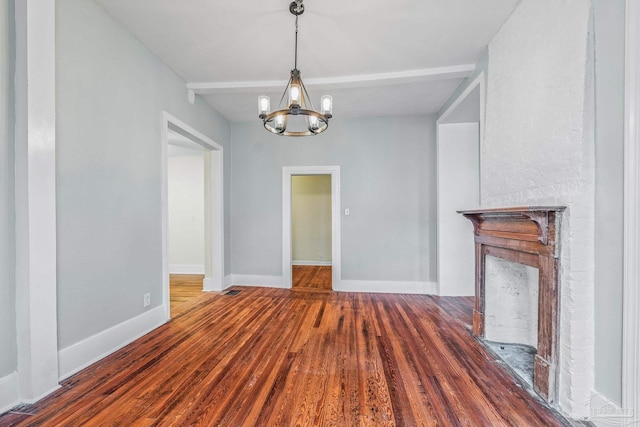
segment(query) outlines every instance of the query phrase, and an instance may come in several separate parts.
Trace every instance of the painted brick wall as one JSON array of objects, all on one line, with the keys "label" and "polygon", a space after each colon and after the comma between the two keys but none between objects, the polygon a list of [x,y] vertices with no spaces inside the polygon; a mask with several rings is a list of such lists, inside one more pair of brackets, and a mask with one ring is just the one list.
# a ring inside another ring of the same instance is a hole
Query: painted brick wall
[{"label": "painted brick wall", "polygon": [[486,260],[486,279],[485,286],[489,290],[485,308],[485,335],[488,340],[497,342],[524,344],[537,347],[537,328],[538,270],[533,268],[488,256]]},{"label": "painted brick wall", "polygon": [[[591,2],[587,0],[523,0],[489,45],[489,63],[485,137],[482,148],[482,204],[487,207],[530,205],[566,205],[567,210],[563,217],[561,293],[560,408],[573,417],[588,416],[587,400],[593,385],[593,321],[594,188],[592,36],[591,31]],[[494,295],[506,292],[505,281],[489,277],[487,282],[502,286]],[[502,269],[492,269],[494,276]]]}]

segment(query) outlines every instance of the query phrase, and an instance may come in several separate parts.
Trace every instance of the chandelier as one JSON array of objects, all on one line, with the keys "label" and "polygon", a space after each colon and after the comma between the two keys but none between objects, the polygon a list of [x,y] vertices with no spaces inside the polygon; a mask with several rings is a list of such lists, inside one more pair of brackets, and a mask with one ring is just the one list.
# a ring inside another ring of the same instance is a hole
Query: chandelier
[{"label": "chandelier", "polygon": [[[290,3],[289,10],[295,17],[295,52],[294,67],[279,103],[277,111],[270,112],[270,97],[262,95],[258,97],[258,106],[259,118],[263,120],[264,128],[277,135],[292,136],[300,136],[317,135],[327,129],[329,120],[332,116],[332,97],[328,95],[321,96],[320,107],[320,112],[315,110],[302,80],[300,72],[297,67],[298,49],[298,18],[304,11],[303,0],[296,0]],[[286,105],[282,104],[287,97]]]}]

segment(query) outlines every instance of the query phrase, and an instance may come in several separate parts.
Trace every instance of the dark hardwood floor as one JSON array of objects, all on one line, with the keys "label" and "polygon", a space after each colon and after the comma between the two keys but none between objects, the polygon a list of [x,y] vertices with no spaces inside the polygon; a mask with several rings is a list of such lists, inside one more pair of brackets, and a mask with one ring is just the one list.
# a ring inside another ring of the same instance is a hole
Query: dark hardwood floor
[{"label": "dark hardwood floor", "polygon": [[170,274],[170,308],[172,316],[176,314],[179,307],[184,303],[192,300],[202,294],[203,290],[203,283],[204,275],[192,274]]},{"label": "dark hardwood floor", "polygon": [[332,266],[314,266],[292,265],[292,288],[298,290],[330,291],[332,288]]},{"label": "dark hardwood floor", "polygon": [[29,414],[8,414],[0,418],[1,426],[423,426],[561,426],[562,421],[518,384],[470,334],[472,299],[415,295],[299,292],[281,289],[233,287],[240,294],[204,293],[183,305],[173,320],[61,383],[61,389],[40,402],[20,408]]}]

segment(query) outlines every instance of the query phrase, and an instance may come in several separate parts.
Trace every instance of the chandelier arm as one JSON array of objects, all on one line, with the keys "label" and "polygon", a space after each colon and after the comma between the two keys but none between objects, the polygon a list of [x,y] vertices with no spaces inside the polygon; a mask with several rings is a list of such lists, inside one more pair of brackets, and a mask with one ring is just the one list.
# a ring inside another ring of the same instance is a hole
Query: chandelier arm
[{"label": "chandelier arm", "polygon": [[292,77],[290,77],[288,82],[286,86],[285,87],[283,94],[280,100],[278,106],[278,108],[279,110],[282,105],[282,102],[287,93],[287,89],[289,88],[292,81]]},{"label": "chandelier arm", "polygon": [[273,112],[266,116],[263,122],[265,129],[274,134],[282,136],[292,136],[296,137],[305,136],[317,135],[325,131],[328,127],[329,119],[327,116],[312,110],[304,109],[297,110],[297,115],[310,116],[316,117],[322,124],[318,129],[309,129],[302,131],[290,131],[286,129],[286,120],[283,129],[277,129],[270,125],[271,121],[279,114],[289,115],[289,110],[282,110]]},{"label": "chandelier arm", "polygon": [[311,108],[311,110],[315,110],[315,108],[311,99],[308,94],[307,90],[301,78],[300,80],[299,80],[304,92],[306,98],[310,104]]},{"label": "chandelier arm", "polygon": [[[306,109],[302,109],[295,110],[298,112],[294,115],[313,116],[317,118],[324,123],[328,124],[329,120],[327,116],[317,112],[317,111]],[[264,122],[268,122],[274,119],[276,116],[281,114],[287,116],[291,115],[290,110],[286,109],[282,109],[284,110],[279,110],[272,112],[265,116]]]}]

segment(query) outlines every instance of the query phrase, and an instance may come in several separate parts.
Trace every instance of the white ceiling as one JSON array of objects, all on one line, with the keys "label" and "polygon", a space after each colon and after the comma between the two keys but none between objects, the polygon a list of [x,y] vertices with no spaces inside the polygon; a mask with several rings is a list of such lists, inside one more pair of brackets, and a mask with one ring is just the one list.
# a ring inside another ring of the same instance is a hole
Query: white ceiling
[{"label": "white ceiling", "polygon": [[[317,104],[321,94],[328,93],[334,97],[334,114],[346,117],[374,115],[427,114],[436,112],[471,69],[492,38],[520,0],[305,0],[305,12],[299,19],[299,55],[298,64],[313,101]],[[277,103],[293,65],[295,17],[288,12],[289,0],[222,1],[218,0],[97,0],[111,15],[147,46],[217,110],[231,121],[257,120],[257,94],[268,94]]]}]

